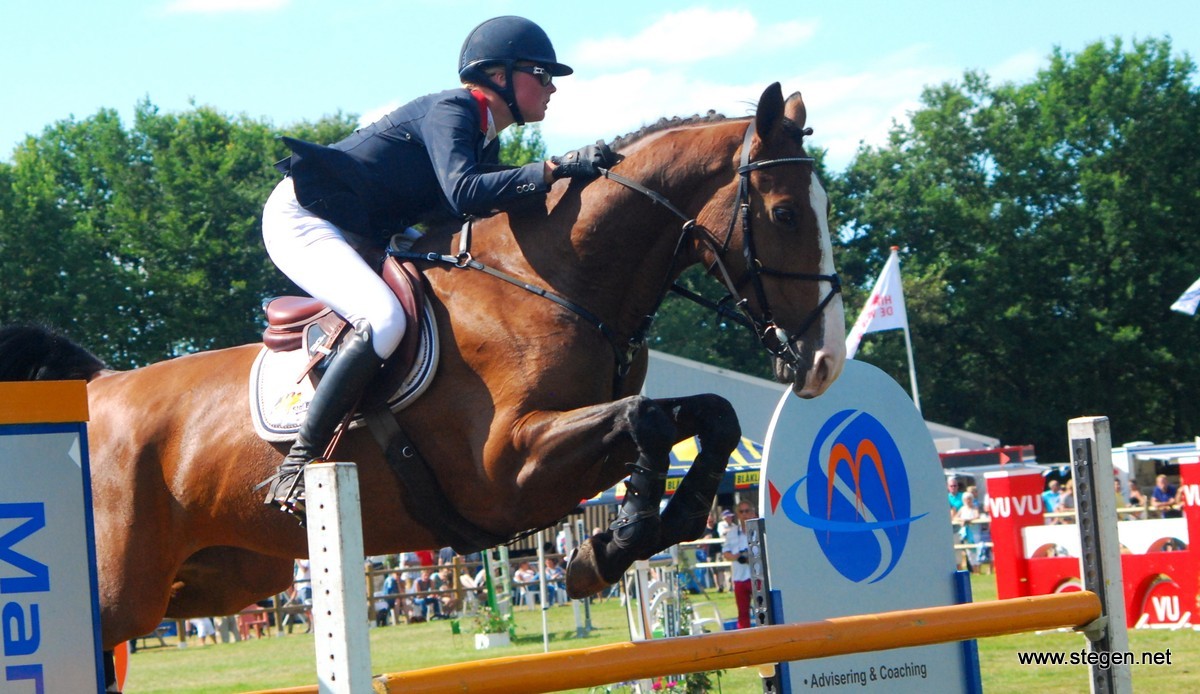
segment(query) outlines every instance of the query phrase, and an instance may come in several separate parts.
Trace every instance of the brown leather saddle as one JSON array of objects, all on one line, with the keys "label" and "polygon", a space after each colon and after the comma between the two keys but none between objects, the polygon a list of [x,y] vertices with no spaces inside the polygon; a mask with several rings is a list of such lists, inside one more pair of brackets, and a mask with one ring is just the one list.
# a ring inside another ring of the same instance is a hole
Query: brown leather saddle
[{"label": "brown leather saddle", "polygon": [[[270,351],[281,352],[297,350],[308,346],[309,361],[297,380],[312,373],[317,381],[349,326],[344,319],[318,300],[309,297],[280,296],[265,303],[268,325],[263,334],[263,343]],[[364,395],[363,403],[382,403],[397,390],[412,367],[421,341],[420,314],[428,288],[423,274],[411,263],[389,256],[383,261],[381,276],[395,294],[405,313],[408,328],[400,344],[383,369],[382,376],[370,385]]]}]

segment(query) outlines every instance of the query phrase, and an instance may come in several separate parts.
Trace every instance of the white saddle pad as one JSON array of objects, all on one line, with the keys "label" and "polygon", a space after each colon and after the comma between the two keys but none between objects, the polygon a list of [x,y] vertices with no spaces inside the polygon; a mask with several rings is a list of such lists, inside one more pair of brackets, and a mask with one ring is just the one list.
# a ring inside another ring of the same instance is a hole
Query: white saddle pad
[{"label": "white saddle pad", "polygon": [[[314,392],[313,375],[299,376],[309,361],[307,342],[303,348],[286,352],[274,352],[263,346],[252,367],[249,379],[249,401],[253,425],[259,436],[269,442],[286,442],[294,439],[305,416]],[[396,392],[387,401],[392,412],[398,412],[408,406],[428,388],[436,371],[440,352],[435,319],[430,302],[426,299],[421,313],[420,326],[420,340],[413,366]],[[362,426],[363,422],[357,418],[350,427]]]}]

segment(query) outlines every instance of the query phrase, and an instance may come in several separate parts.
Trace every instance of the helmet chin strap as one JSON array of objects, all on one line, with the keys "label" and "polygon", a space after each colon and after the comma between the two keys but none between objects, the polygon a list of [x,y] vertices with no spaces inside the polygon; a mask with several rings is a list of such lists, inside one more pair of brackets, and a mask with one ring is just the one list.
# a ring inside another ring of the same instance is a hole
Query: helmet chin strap
[{"label": "helmet chin strap", "polygon": [[508,107],[516,125],[523,126],[525,123],[523,116],[516,102],[515,91],[513,87],[514,75],[511,62],[506,62],[505,67],[506,87],[501,87],[494,82],[490,77],[485,77],[485,85],[497,93],[505,102]]}]

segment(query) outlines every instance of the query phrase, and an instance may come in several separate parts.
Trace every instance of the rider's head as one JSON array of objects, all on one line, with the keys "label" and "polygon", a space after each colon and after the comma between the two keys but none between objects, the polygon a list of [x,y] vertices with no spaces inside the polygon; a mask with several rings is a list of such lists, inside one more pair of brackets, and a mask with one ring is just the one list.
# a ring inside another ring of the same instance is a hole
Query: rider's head
[{"label": "rider's head", "polygon": [[501,97],[511,112],[514,121],[517,125],[543,120],[549,96],[556,90],[550,78],[572,74],[573,69],[557,61],[555,51],[546,33],[536,24],[524,18],[513,16],[502,16],[482,22],[468,34],[461,49],[459,63],[459,75],[462,82],[488,88]]}]

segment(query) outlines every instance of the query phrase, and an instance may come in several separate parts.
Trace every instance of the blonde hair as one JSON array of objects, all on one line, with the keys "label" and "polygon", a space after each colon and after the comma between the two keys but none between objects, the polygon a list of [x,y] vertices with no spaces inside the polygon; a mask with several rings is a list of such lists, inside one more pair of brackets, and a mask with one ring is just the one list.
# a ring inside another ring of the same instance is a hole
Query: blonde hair
[{"label": "blonde hair", "polygon": [[[496,77],[505,74],[505,68],[503,64],[498,64],[487,68],[483,71],[486,76],[494,81]],[[461,83],[469,89],[477,89],[490,88],[486,85],[478,84],[472,81],[465,80]]]}]

